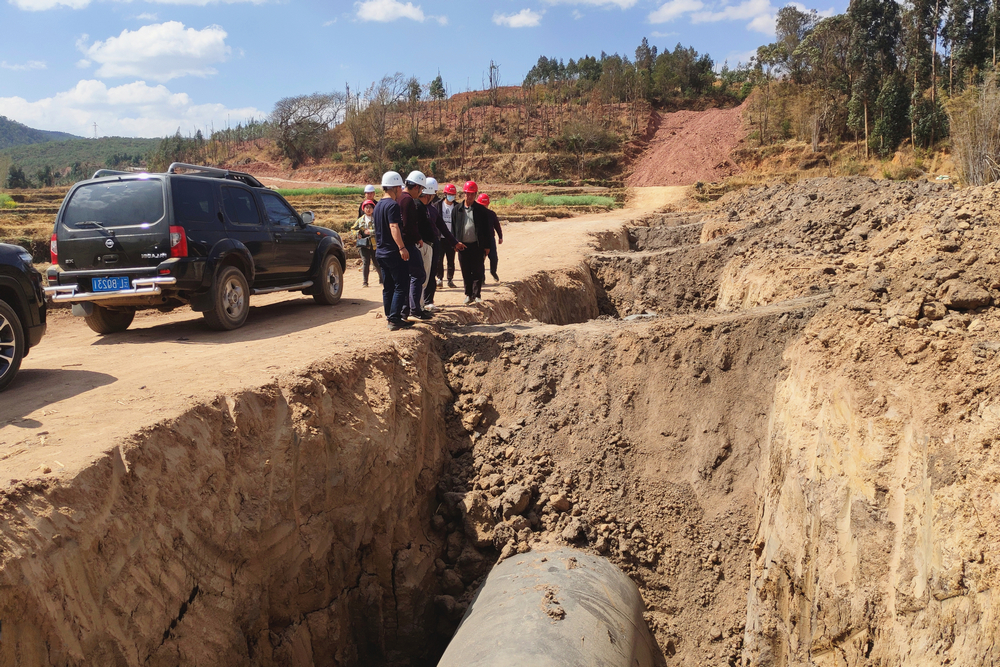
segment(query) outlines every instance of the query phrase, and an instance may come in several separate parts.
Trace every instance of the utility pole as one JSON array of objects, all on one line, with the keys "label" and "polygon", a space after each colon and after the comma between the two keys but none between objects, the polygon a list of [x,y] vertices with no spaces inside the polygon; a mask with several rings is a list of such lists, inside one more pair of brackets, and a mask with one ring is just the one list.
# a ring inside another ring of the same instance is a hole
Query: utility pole
[{"label": "utility pole", "polygon": [[94,138],[97,139],[97,132],[98,126],[96,122],[95,121],[93,125],[94,133]]}]

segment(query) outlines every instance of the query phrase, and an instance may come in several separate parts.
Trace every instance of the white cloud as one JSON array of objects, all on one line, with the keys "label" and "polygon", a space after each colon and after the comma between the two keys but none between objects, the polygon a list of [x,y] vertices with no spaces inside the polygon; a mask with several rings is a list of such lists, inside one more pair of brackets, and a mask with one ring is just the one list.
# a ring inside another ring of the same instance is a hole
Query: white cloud
[{"label": "white cloud", "polygon": [[736,5],[725,5],[715,11],[697,11],[691,14],[692,23],[698,23],[728,21],[748,21],[747,29],[757,31],[767,35],[773,35],[775,31],[774,23],[776,18],[777,8],[773,6],[769,0],[746,0]]},{"label": "white cloud", "polygon": [[145,20],[154,21],[158,20],[157,14],[153,13],[143,13],[134,17],[138,20]]},{"label": "white cloud", "polygon": [[43,70],[47,68],[45,61],[28,61],[22,64],[20,63],[10,64],[5,61],[0,61],[0,68],[16,71]]},{"label": "white cloud", "polygon": [[419,5],[415,5],[411,2],[402,3],[397,0],[365,0],[355,3],[357,17],[363,21],[390,22],[402,18],[407,18],[419,22],[423,22],[428,18],[435,18],[426,16]]},{"label": "white cloud", "polygon": [[[11,4],[23,10],[32,11],[40,11],[49,10],[61,6],[73,9],[81,9],[88,6],[92,0],[8,0]],[[262,4],[268,0],[147,0],[158,4],[204,6],[212,4],[233,4],[247,2],[254,4]]]},{"label": "white cloud", "polygon": [[86,45],[86,36],[78,42],[78,47],[88,59],[101,65],[95,74],[102,77],[139,77],[161,82],[188,75],[204,77],[218,73],[212,65],[227,60],[232,50],[225,42],[227,34],[220,26],[210,26],[202,30],[187,28],[180,22],[173,21],[141,27],[135,31],[123,30],[120,36]]},{"label": "white cloud", "polygon": [[584,15],[579,11],[574,9],[571,14],[573,18],[577,20],[581,19]]},{"label": "white cloud", "polygon": [[657,38],[661,38],[674,37],[679,35],[680,33],[673,31],[652,31],[650,34],[651,37]]},{"label": "white cloud", "polygon": [[652,24],[669,22],[685,14],[695,12],[703,9],[704,5],[700,0],[670,0],[648,15],[647,20]]},{"label": "white cloud", "polygon": [[626,9],[630,8],[636,4],[638,0],[544,0],[548,4],[557,5],[561,4],[574,5],[607,6],[605,5],[617,6],[622,9]]},{"label": "white cloud", "polygon": [[252,107],[231,109],[222,104],[197,104],[185,93],[173,93],[163,85],[149,86],[143,80],[111,88],[96,80],[81,80],[71,89],[51,97],[31,102],[19,97],[0,97],[0,114],[19,121],[31,127],[83,134],[96,122],[102,135],[153,137],[171,135],[180,127],[183,134],[193,133],[196,128],[206,131],[212,126],[223,127],[227,118],[240,119],[266,116],[265,112]]},{"label": "white cloud", "polygon": [[327,21],[323,23],[323,27],[328,27],[336,23],[337,19],[335,17],[334,19]]},{"label": "white cloud", "polygon": [[542,13],[535,12],[527,8],[513,14],[505,15],[498,12],[493,15],[493,22],[498,25],[513,28],[536,27],[540,24]]}]

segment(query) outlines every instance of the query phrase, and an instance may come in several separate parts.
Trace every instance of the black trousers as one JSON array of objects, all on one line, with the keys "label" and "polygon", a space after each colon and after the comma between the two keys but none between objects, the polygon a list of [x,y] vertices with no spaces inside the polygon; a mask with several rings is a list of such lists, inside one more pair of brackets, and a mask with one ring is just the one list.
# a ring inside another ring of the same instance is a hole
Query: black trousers
[{"label": "black trousers", "polygon": [[435,274],[439,279],[444,280],[445,276],[444,264],[447,259],[447,281],[453,282],[455,271],[455,259],[456,251],[454,247],[445,247],[442,241],[443,253],[442,258],[438,260],[435,269]]},{"label": "black trousers", "polygon": [[458,253],[459,259],[466,296],[477,298],[481,296],[481,291],[485,278],[485,263],[486,257],[483,249],[479,243],[466,244],[466,249]]},{"label": "black trousers", "polygon": [[490,268],[490,272],[492,276],[496,277],[497,273],[498,259],[497,251],[495,248],[491,250],[489,256]]}]

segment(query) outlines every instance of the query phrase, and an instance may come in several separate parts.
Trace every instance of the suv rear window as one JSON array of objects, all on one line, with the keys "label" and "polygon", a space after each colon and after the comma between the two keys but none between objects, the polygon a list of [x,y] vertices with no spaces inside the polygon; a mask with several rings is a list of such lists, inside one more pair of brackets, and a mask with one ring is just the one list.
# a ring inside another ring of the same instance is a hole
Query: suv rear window
[{"label": "suv rear window", "polygon": [[73,226],[86,222],[96,222],[105,227],[117,227],[158,222],[164,215],[163,186],[161,180],[127,180],[83,185],[74,192],[63,213],[63,224]]},{"label": "suv rear window", "polygon": [[174,179],[171,184],[174,210],[174,216],[178,223],[185,222],[216,222],[217,212],[212,183],[183,179]]}]

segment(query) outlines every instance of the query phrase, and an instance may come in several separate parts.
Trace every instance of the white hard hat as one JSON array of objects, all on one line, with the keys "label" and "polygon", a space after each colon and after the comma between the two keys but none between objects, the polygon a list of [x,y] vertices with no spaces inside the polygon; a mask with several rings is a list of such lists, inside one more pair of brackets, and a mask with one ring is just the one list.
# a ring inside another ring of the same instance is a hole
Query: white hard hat
[{"label": "white hard hat", "polygon": [[426,187],[427,181],[426,176],[422,172],[414,170],[410,172],[406,179],[406,182],[418,185],[423,188]]},{"label": "white hard hat", "polygon": [[426,177],[426,185],[423,190],[421,194],[428,195],[432,195],[436,194],[438,187],[438,181],[432,177]]},{"label": "white hard hat", "polygon": [[376,186],[369,184],[364,187],[364,193],[371,193],[375,192],[375,187]]},{"label": "white hard hat", "polygon": [[386,187],[403,186],[403,180],[399,173],[394,171],[388,171],[383,174],[381,182],[382,187]]}]

